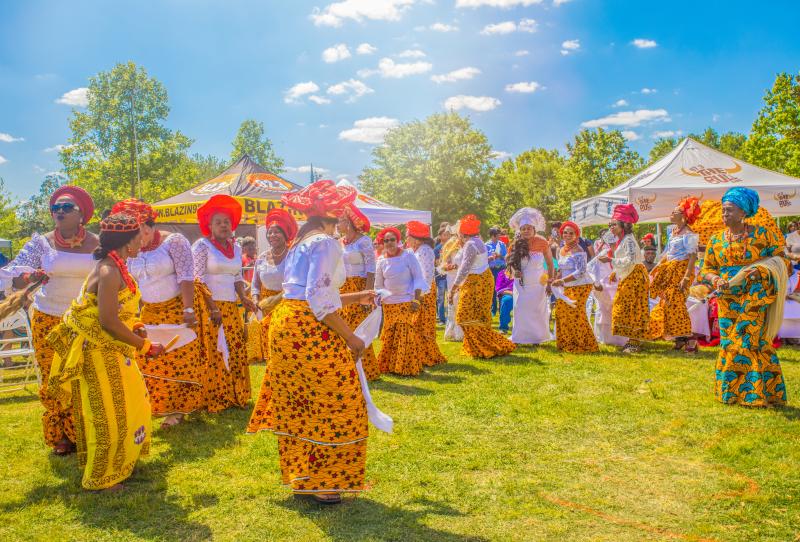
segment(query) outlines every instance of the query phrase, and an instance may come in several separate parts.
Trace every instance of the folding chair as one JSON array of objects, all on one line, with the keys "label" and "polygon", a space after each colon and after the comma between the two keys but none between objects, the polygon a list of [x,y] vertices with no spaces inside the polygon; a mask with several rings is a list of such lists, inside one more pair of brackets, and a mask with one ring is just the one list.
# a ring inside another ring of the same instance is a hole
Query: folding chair
[{"label": "folding chair", "polygon": [[[41,384],[39,371],[34,358],[34,351],[32,345],[32,331],[26,312],[22,309],[0,322],[0,393],[25,389],[32,383]],[[13,332],[16,336],[8,338],[4,337]]]}]

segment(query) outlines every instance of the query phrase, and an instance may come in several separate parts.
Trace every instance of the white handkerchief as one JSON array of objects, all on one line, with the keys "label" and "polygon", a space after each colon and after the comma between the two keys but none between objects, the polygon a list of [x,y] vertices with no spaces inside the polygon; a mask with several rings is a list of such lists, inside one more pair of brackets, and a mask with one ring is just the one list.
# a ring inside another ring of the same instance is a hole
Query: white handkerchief
[{"label": "white handkerchief", "polygon": [[565,303],[570,307],[573,308],[576,306],[576,302],[568,297],[564,293],[564,289],[561,287],[552,286],[551,289],[554,296]]},{"label": "white handkerchief", "polygon": [[224,326],[220,324],[218,334],[217,349],[222,355],[226,370],[230,371],[229,362],[229,352],[228,347],[224,333]]},{"label": "white handkerchief", "polygon": [[145,325],[149,340],[164,345],[168,344],[175,336],[179,337],[178,341],[167,351],[172,351],[182,347],[193,341],[197,338],[196,332],[182,324],[160,324],[158,325]]},{"label": "white handkerchief", "polygon": [[[393,419],[378,409],[372,400],[368,385],[368,383],[360,358],[356,364],[363,395],[367,408],[369,422],[378,429],[391,434],[393,430]],[[379,336],[382,317],[382,308],[377,306],[354,331],[355,335],[362,339],[367,347]]]}]

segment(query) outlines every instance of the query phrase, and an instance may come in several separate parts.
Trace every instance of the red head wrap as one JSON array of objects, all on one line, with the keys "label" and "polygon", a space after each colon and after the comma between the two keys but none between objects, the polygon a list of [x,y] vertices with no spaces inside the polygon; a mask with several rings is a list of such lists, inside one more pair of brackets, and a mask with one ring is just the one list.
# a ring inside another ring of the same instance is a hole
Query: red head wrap
[{"label": "red head wrap", "polygon": [[642,241],[643,240],[655,241],[655,237],[653,233],[647,233],[642,237]]},{"label": "red head wrap", "polygon": [[205,203],[197,209],[197,216],[200,229],[203,236],[207,237],[211,235],[210,224],[211,220],[214,215],[220,213],[225,214],[230,218],[232,230],[236,230],[240,222],[242,213],[242,207],[234,198],[228,195],[218,195],[213,196]]},{"label": "red head wrap", "polygon": [[612,215],[612,220],[633,224],[637,223],[639,219],[639,216],[634,205],[630,204],[619,204],[614,207]]},{"label": "red head wrap", "polygon": [[343,213],[354,226],[356,229],[366,233],[371,229],[371,224],[367,216],[352,203],[345,207]]},{"label": "red head wrap", "polygon": [[569,227],[573,229],[577,237],[580,237],[581,233],[580,227],[575,223],[571,221],[566,221],[562,223],[559,229],[559,235],[563,237],[563,232],[566,227]]},{"label": "red head wrap", "polygon": [[406,225],[406,231],[407,235],[417,238],[430,238],[430,227],[422,222],[416,221],[409,221]]},{"label": "red head wrap", "polygon": [[296,220],[286,209],[276,208],[269,211],[266,216],[265,221],[266,228],[268,229],[273,226],[280,228],[286,238],[287,243],[291,243],[297,235],[298,227]]},{"label": "red head wrap", "polygon": [[315,216],[337,218],[343,213],[345,208],[354,201],[357,195],[356,189],[351,186],[337,186],[332,180],[320,180],[298,191],[283,195],[281,200],[285,205],[303,213],[309,217]]},{"label": "red head wrap", "polygon": [[100,222],[100,228],[101,232],[129,232],[138,231],[140,228],[140,224],[137,217],[127,213],[121,212],[113,212]]},{"label": "red head wrap", "polygon": [[460,220],[459,229],[459,233],[466,235],[476,235],[480,232],[480,228],[481,222],[475,214],[470,214],[465,216]]},{"label": "red head wrap", "polygon": [[701,210],[698,198],[691,196],[683,198],[679,203],[678,206],[686,219],[688,225],[692,225],[700,216]]},{"label": "red head wrap", "polygon": [[112,208],[112,213],[125,213],[136,217],[140,224],[143,224],[149,221],[155,221],[157,216],[151,205],[148,204],[142,200],[131,198],[116,203]]},{"label": "red head wrap", "polygon": [[66,185],[58,188],[52,195],[49,202],[51,206],[62,196],[66,196],[73,200],[80,210],[83,217],[83,223],[88,223],[92,218],[94,211],[94,204],[92,198],[83,188],[72,185]]},{"label": "red head wrap", "polygon": [[397,228],[393,227],[387,227],[380,231],[376,237],[376,241],[382,244],[385,236],[388,233],[392,233],[396,238],[399,244],[402,238],[401,232]]}]

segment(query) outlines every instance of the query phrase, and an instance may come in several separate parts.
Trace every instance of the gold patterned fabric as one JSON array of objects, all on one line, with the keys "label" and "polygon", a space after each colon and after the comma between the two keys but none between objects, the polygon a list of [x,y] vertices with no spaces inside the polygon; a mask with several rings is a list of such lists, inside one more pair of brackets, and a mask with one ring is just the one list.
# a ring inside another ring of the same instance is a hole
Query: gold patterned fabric
[{"label": "gold patterned fabric", "polygon": [[269,331],[269,361],[267,367],[272,388],[269,400],[255,406],[247,431],[271,430],[278,436],[279,459],[283,483],[297,493],[325,493],[362,491],[364,487],[368,425],[366,408],[353,358],[344,340],[325,324],[317,320],[306,301],[284,299],[273,312]]},{"label": "gold patterned fabric", "polygon": [[[351,330],[355,330],[370,313],[371,308],[360,304],[352,304],[343,307],[339,312],[341,316],[347,323]],[[375,380],[380,377],[381,373],[380,367],[372,345],[370,345],[364,352],[361,359],[363,368],[366,376],[369,381]],[[366,278],[362,277],[353,276],[347,278],[340,290],[340,294],[345,294],[358,292],[366,290]]]},{"label": "gold patterned fabric", "polygon": [[423,355],[424,349],[422,345],[423,339],[415,327],[416,313],[412,311],[412,302],[383,304],[383,327],[381,335],[381,350],[378,357],[378,361],[381,372],[409,376],[415,376],[421,373],[423,369]]},{"label": "gold patterned fabric", "polygon": [[636,264],[628,276],[620,282],[612,307],[612,334],[635,340],[642,340],[646,338],[649,331],[649,304],[648,300],[649,276],[644,264]]},{"label": "gold patterned fabric", "polygon": [[[139,457],[149,452],[151,432],[151,410],[148,392],[135,360],[136,352],[134,348],[111,337],[100,325],[96,294],[85,293],[74,302],[64,317],[64,322],[53,329],[48,338],[55,352],[48,384],[50,396],[66,405],[72,404],[76,421],[76,439],[79,463],[84,469],[82,485],[85,489],[96,490],[111,487],[129,477]],[[132,330],[139,308],[140,294],[125,288],[118,293],[120,320]]]},{"label": "gold patterned fabric", "polygon": [[[269,335],[271,313],[267,313],[263,317],[260,323],[261,342],[264,353],[264,359],[266,363],[266,369],[252,415],[246,432],[254,433],[260,430],[265,422],[262,417],[256,417],[255,412],[265,412],[268,404],[271,398],[271,386],[269,376]],[[260,295],[261,299],[277,295],[281,291],[270,290],[262,288]]]},{"label": "gold patterned fabric", "polygon": [[208,355],[208,367],[204,384],[206,397],[205,402],[209,412],[218,412],[233,406],[245,407],[250,400],[251,396],[250,372],[246,357],[246,346],[244,334],[244,325],[242,311],[236,302],[217,301],[215,302],[221,313],[224,339],[228,349],[228,367],[225,366],[223,355],[217,348],[217,341],[219,328],[212,325],[213,348]]},{"label": "gold patterned fabric", "polygon": [[462,353],[471,357],[490,358],[507,354],[515,350],[515,345],[505,337],[492,329],[491,302],[494,285],[494,279],[490,269],[488,269],[481,274],[470,274],[459,289],[459,299],[456,314],[456,323],[462,327],[464,332],[464,337],[462,345]]},{"label": "gold patterned fabric", "polygon": [[650,298],[660,298],[657,306],[651,311],[650,316],[648,338],[652,340],[663,338],[673,339],[674,338],[691,336],[691,322],[686,305],[686,295],[680,288],[680,283],[686,273],[688,266],[688,260],[672,260],[663,262],[656,266],[651,273],[652,280],[649,291]]},{"label": "gold patterned fabric", "polygon": [[424,366],[433,366],[446,363],[447,360],[439,348],[438,344],[436,331],[437,309],[437,287],[434,279],[431,286],[429,293],[423,295],[420,307],[416,315],[415,324],[415,328],[417,332],[422,338],[422,361]]},{"label": "gold patterned fabric", "polygon": [[571,307],[560,299],[556,301],[555,311],[557,348],[562,351],[572,353],[580,353],[595,352],[599,350],[597,341],[587,316],[586,309],[586,302],[593,288],[591,284],[576,286],[569,286],[564,288],[565,295],[576,302],[575,307]]},{"label": "gold patterned fabric", "polygon": [[49,315],[32,309],[31,318],[32,346],[34,350],[35,359],[41,375],[41,385],[39,389],[39,397],[45,410],[42,416],[42,423],[45,442],[49,447],[54,447],[64,438],[74,443],[76,438],[72,410],[71,406],[64,406],[49,396],[48,387],[50,372],[54,354],[53,348],[47,340],[47,337],[52,330],[61,323],[61,318]]}]

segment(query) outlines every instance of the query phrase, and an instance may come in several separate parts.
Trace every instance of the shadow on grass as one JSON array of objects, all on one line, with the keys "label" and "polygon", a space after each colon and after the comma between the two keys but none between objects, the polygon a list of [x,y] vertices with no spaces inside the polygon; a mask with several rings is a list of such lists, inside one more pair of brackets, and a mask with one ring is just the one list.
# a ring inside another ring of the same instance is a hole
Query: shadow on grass
[{"label": "shadow on grass", "polygon": [[426,372],[434,374],[443,373],[464,372],[476,375],[492,373],[490,371],[466,364],[460,363],[454,363],[448,362],[448,363],[426,368]]},{"label": "shadow on grass", "polygon": [[788,420],[792,421],[796,421],[800,420],[800,408],[790,405],[786,405],[786,406],[775,408],[775,412],[783,416]]},{"label": "shadow on grass", "polygon": [[13,395],[9,395],[0,397],[0,405],[11,404],[27,403],[29,402],[38,401],[39,399],[38,395],[33,391],[25,390],[25,392],[17,392]]},{"label": "shadow on grass", "polygon": [[[525,351],[515,352],[505,356],[483,360],[492,363],[507,365],[544,365],[546,364],[536,357],[531,356],[536,351],[532,349],[528,349]],[[524,353],[529,355],[519,355]]]},{"label": "shadow on grass", "polygon": [[384,379],[371,383],[370,384],[370,389],[378,390],[405,395],[421,396],[426,395],[430,395],[434,393],[433,391],[418,387],[385,380]]},{"label": "shadow on grass", "polygon": [[429,372],[430,367],[425,370],[418,378],[422,381],[434,382],[438,384],[454,384],[462,382],[465,380],[464,378],[456,375],[440,374],[433,372]]},{"label": "shadow on grass", "polygon": [[[155,429],[155,436],[169,445],[169,450],[162,454],[164,461],[171,464],[206,459],[236,444],[238,438],[244,435],[253,407],[250,405],[246,408],[231,408],[215,414],[208,414],[202,413],[190,415],[185,422],[166,429]],[[160,420],[154,420],[154,428],[161,424]]]},{"label": "shadow on grass", "polygon": [[424,524],[425,519],[429,516],[463,517],[465,514],[444,503],[426,499],[420,499],[412,501],[403,506],[388,506],[363,497],[346,498],[342,505],[331,507],[325,507],[316,503],[309,497],[293,497],[280,504],[286,508],[294,511],[312,521],[332,540],[338,542],[351,542],[355,540],[395,540],[453,542],[486,542],[486,538],[475,536],[468,536],[435,529]]}]

